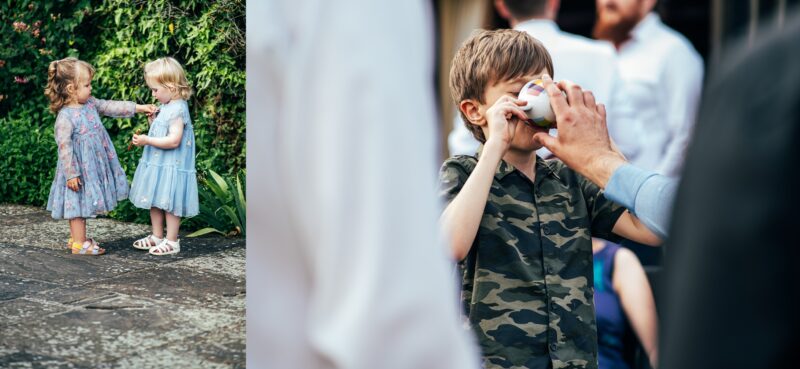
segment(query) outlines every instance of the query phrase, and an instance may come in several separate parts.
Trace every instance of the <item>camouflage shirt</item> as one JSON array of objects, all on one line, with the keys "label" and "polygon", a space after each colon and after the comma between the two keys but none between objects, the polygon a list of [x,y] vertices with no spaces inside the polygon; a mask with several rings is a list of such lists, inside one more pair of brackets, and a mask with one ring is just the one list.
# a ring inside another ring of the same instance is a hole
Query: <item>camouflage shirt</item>
[{"label": "camouflage shirt", "polygon": [[[471,326],[478,338],[485,368],[597,368],[597,338],[593,297],[592,236],[614,240],[619,239],[610,232],[624,209],[604,197],[600,188],[558,161],[545,161],[537,157],[534,182],[503,160],[497,168],[474,244],[465,259],[459,263],[462,273],[462,301]],[[441,194],[448,203],[458,194],[477,163],[476,157],[456,156],[444,162],[440,175]]]}]

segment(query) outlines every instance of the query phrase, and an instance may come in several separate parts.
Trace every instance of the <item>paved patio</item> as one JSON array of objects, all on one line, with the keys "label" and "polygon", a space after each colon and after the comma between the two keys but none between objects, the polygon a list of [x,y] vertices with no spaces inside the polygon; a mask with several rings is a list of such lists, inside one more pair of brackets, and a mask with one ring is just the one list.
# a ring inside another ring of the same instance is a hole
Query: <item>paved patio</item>
[{"label": "paved patio", "polygon": [[0,368],[245,368],[245,240],[215,237],[197,238],[182,238],[180,254],[170,256],[153,256],[130,247],[132,241],[147,234],[150,226],[120,222],[109,219],[88,220],[88,233],[107,249],[107,255],[96,257],[71,255],[66,247],[69,230],[67,221],[54,221],[46,211],[35,207],[0,204]]}]

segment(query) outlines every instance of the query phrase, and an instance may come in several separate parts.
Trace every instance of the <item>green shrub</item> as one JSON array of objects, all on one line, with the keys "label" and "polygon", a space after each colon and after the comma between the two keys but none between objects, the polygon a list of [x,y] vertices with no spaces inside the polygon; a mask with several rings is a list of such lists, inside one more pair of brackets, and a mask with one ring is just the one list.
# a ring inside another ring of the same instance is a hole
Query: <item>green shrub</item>
[{"label": "green shrub", "polygon": [[31,204],[39,206],[45,206],[55,170],[56,147],[53,132],[53,125],[42,126],[26,118],[7,118],[0,120],[0,154],[2,158],[0,163],[0,199],[4,202]]},{"label": "green shrub", "polygon": [[22,116],[31,111],[45,111],[49,103],[43,93],[47,80],[47,68],[51,61],[69,56],[86,58],[91,45],[89,40],[96,31],[87,25],[87,15],[91,14],[91,3],[87,0],[79,1],[10,1],[0,2],[0,45],[0,117],[16,114]]},{"label": "green shrub", "polygon": [[[236,174],[245,168],[245,63],[244,24],[245,4],[243,0],[198,1],[182,0],[124,1],[120,0],[74,0],[70,1],[17,1],[0,2],[0,69],[0,134],[0,154],[5,158],[0,165],[0,201],[39,205],[46,203],[57,160],[55,143],[52,135],[54,116],[48,112],[48,102],[43,93],[47,77],[47,66],[53,60],[72,55],[90,62],[97,70],[93,83],[93,95],[103,99],[131,100],[141,103],[155,103],[143,80],[143,67],[146,62],[165,56],[172,56],[182,63],[195,93],[189,102],[197,143],[197,169],[199,173],[213,170],[224,175]],[[143,115],[130,119],[102,119],[112,138],[124,170],[132,180],[142,149],[127,150],[131,135],[138,128],[146,132],[147,124]],[[112,217],[123,220],[148,222],[148,211],[134,208],[129,202],[123,202],[111,213]]]},{"label": "green shrub", "polygon": [[247,181],[245,171],[234,177],[223,178],[213,170],[209,170],[208,175],[202,179],[199,187],[200,205],[200,213],[189,221],[199,222],[208,226],[187,236],[193,237],[211,233],[217,233],[228,236],[240,235],[246,236],[246,196],[243,184]]}]

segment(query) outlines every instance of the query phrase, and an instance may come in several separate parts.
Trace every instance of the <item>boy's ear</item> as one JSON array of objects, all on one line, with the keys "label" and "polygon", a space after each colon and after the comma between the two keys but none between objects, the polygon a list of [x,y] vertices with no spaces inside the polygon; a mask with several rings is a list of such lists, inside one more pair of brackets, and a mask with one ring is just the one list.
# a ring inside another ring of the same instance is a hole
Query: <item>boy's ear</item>
[{"label": "boy's ear", "polygon": [[459,104],[459,108],[462,113],[470,120],[470,123],[477,125],[485,125],[485,119],[483,119],[483,115],[480,111],[478,102],[472,99],[464,99]]}]

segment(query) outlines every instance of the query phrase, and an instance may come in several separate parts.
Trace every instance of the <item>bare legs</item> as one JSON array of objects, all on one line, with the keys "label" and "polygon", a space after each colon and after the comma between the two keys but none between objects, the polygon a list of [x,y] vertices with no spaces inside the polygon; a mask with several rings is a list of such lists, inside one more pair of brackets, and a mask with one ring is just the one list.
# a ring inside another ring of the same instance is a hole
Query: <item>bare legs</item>
[{"label": "bare legs", "polygon": [[151,224],[152,230],[152,234],[158,238],[164,238],[164,217],[165,212],[162,210],[157,208],[151,207],[150,210]]},{"label": "bare legs", "polygon": [[78,243],[83,244],[86,240],[86,222],[85,218],[73,218],[69,219],[70,231],[71,237],[74,243]]},{"label": "bare legs", "polygon": [[155,236],[159,238],[164,238],[164,221],[166,217],[166,239],[173,242],[177,241],[181,218],[165,211],[154,207],[150,209],[152,231]]},{"label": "bare legs", "polygon": [[166,213],[167,235],[167,239],[173,242],[177,241],[181,218],[170,213]]},{"label": "bare legs", "polygon": [[72,254],[93,255],[101,255],[105,253],[105,249],[98,246],[95,241],[87,242],[91,245],[87,246],[86,229],[86,218],[73,218],[69,220],[71,240],[69,244]]}]

